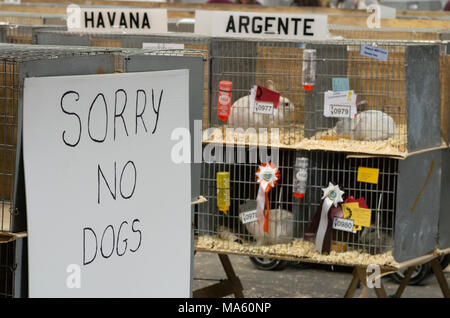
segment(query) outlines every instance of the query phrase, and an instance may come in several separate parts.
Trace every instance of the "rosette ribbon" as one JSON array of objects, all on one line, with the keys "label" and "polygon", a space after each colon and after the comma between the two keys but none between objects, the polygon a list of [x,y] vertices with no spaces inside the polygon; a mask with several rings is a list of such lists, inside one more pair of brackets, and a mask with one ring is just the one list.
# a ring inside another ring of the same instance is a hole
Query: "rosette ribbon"
[{"label": "rosette ribbon", "polygon": [[314,251],[318,251],[318,252],[322,253],[324,240],[328,226],[328,212],[332,206],[337,207],[339,203],[343,202],[342,196],[344,193],[344,191],[340,190],[339,185],[334,185],[330,181],[327,188],[322,188],[323,194],[322,198],[323,200],[320,217],[319,224],[316,235]]},{"label": "rosette ribbon", "polygon": [[270,206],[268,194],[269,194],[270,190],[276,186],[280,177],[280,173],[278,167],[270,162],[259,165],[256,175],[259,186],[257,198],[257,209],[256,213],[258,222],[260,227],[260,233],[269,233],[269,220]]}]

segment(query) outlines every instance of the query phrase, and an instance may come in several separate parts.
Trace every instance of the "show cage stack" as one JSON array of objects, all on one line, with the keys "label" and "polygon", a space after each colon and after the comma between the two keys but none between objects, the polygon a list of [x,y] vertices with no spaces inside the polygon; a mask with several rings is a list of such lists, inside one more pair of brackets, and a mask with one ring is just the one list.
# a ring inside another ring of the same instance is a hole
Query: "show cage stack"
[{"label": "show cage stack", "polygon": [[[376,264],[394,269],[402,262],[448,247],[448,234],[441,230],[449,226],[444,194],[445,180],[449,177],[446,162],[449,141],[448,94],[441,90],[448,81],[449,69],[441,67],[448,61],[448,44],[441,41],[334,40],[309,42],[269,41],[246,39],[211,39],[210,64],[209,127],[203,132],[203,156],[201,190],[208,202],[200,207],[196,216],[197,250],[226,254],[231,253],[253,256],[354,266]],[[323,237],[321,213],[327,201],[324,194],[330,186],[343,191],[342,202],[328,209],[324,244],[330,245],[328,250],[317,250],[318,237]],[[267,192],[261,192],[263,173],[269,165],[276,179]],[[342,221],[353,221],[350,231],[334,226]],[[227,107],[223,106],[223,94],[231,98]],[[262,201],[264,220],[258,221]],[[300,179],[303,184],[301,195],[297,193]],[[345,99],[333,102],[333,97]]]},{"label": "show cage stack", "polygon": [[[114,73],[115,69],[114,63],[115,57],[112,51],[98,48],[84,48],[49,46],[14,45],[2,44],[0,48],[0,154],[1,158],[0,175],[0,232],[4,235],[13,236],[19,232],[26,232],[27,228],[22,149],[21,144],[23,93],[23,84],[26,77],[74,75]],[[27,295],[27,261],[26,238],[18,238],[7,243],[0,243],[0,297],[22,297]]]},{"label": "show cage stack", "polygon": [[[202,36],[181,32],[177,33],[145,35],[127,34],[106,34],[91,32],[87,33],[71,32],[62,30],[40,29],[34,33],[34,43],[42,45],[69,45],[120,48],[126,48],[145,49],[151,52],[162,51],[161,55],[170,55],[181,54],[188,57],[190,51],[194,55],[201,54],[206,60],[204,61],[209,61],[210,41],[209,37]],[[203,120],[204,128],[207,128],[208,117],[207,104],[208,106],[209,83],[209,62],[204,63],[204,101]]]},{"label": "show cage stack", "polygon": [[0,26],[0,42],[4,43],[25,44],[33,44],[33,36],[35,31],[41,29],[64,30],[65,28],[64,26],[52,25],[37,25],[15,24],[4,24]]}]

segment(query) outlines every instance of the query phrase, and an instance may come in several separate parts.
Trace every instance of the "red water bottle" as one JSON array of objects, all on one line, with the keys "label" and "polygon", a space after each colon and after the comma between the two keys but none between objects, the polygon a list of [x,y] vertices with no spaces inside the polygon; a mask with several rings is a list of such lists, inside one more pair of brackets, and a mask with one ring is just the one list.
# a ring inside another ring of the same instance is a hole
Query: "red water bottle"
[{"label": "red water bottle", "polygon": [[225,122],[227,121],[230,114],[231,104],[231,102],[232,82],[228,81],[220,81],[219,84],[218,105],[218,116],[221,121]]}]

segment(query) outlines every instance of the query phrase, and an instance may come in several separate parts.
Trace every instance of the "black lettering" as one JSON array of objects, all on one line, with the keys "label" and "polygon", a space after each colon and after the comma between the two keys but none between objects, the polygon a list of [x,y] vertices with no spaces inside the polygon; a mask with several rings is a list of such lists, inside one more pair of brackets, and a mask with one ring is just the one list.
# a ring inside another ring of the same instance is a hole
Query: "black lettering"
[{"label": "black lettering", "polygon": [[125,254],[127,247],[127,243],[128,239],[126,237],[123,241],[125,244],[125,246],[123,250],[123,253],[119,253],[119,245],[120,235],[122,227],[124,224],[128,224],[128,222],[124,221],[123,221],[120,226],[118,232],[118,238],[117,242],[116,251],[118,256],[123,256]]},{"label": "black lettering", "polygon": [[107,12],[108,19],[110,26],[114,26],[115,19],[116,13],[117,12],[113,12],[112,15],[112,16],[111,18],[110,12]]},{"label": "black lettering", "polygon": [[[99,93],[94,100],[91,105],[89,110],[88,117],[88,133],[91,139],[92,140],[96,142],[100,143],[104,142],[107,136],[108,122],[108,110],[105,97],[104,96],[102,93]],[[90,128],[92,126],[90,125],[91,119],[91,114],[93,107],[97,100],[100,96],[102,97],[105,109],[105,133],[103,139],[97,139],[92,136]]]},{"label": "black lettering", "polygon": [[312,26],[307,23],[312,22],[314,22],[314,19],[308,18],[310,19],[305,19],[304,22],[304,27],[303,34],[306,36],[312,36],[315,34],[311,33],[306,32],[308,31],[306,30],[311,29]]},{"label": "black lettering", "polygon": [[152,104],[153,110],[156,115],[156,119],[153,131],[152,130],[152,134],[154,134],[157,128],[158,123],[159,119],[159,115],[161,103],[162,98],[163,94],[163,90],[162,89],[159,97],[158,106],[157,110],[155,107],[154,98],[154,92],[152,88]]},{"label": "black lettering", "polygon": [[65,137],[66,131],[64,130],[62,134],[62,138],[64,143],[68,146],[73,147],[77,146],[80,141],[81,137],[82,127],[81,120],[79,116],[76,113],[67,111],[65,110],[63,105],[63,101],[66,96],[67,95],[71,94],[75,94],[76,96],[75,101],[79,101],[79,93],[74,91],[66,91],[62,96],[60,101],[60,105],[63,112],[66,114],[74,116],[78,119],[79,129],[78,133],[78,137],[75,143],[70,143],[67,141]]},{"label": "black lettering", "polygon": [[252,18],[252,32],[256,34],[258,34],[262,33],[262,26],[263,25],[259,24],[254,23],[258,20],[258,21],[262,21],[263,20],[262,17],[259,17],[257,16]]},{"label": "black lettering", "polygon": [[[137,134],[138,128],[138,118],[140,118],[144,127],[145,131],[146,132],[147,132],[147,128],[146,127],[145,122],[142,117],[144,113],[146,108],[146,104],[147,100],[146,93],[144,90],[138,89],[136,95],[136,108],[135,127],[135,134]],[[138,114],[139,92],[140,93],[144,94],[145,99],[144,104],[144,106],[142,112]]]},{"label": "black lettering", "polygon": [[298,22],[299,22],[303,19],[299,18],[291,18],[292,22],[293,20],[295,24],[294,25],[294,35],[298,35],[297,31],[298,29]]},{"label": "black lettering", "polygon": [[[91,228],[88,227],[83,229],[83,265],[87,265],[91,263],[95,260],[97,253],[98,246],[96,232]],[[89,231],[94,235],[95,239],[96,246],[95,249],[95,253],[92,259],[88,261],[86,261],[86,231]]]},{"label": "black lettering", "polygon": [[244,26],[246,34],[247,33],[249,33],[248,28],[248,24],[249,26],[250,21],[248,16],[240,16],[239,19],[239,33],[242,33],[242,29]]},{"label": "black lettering", "polygon": [[236,33],[235,25],[233,16],[231,15],[227,24],[226,32],[228,33],[231,29],[233,33]]},{"label": "black lettering", "polygon": [[[122,198],[127,199],[131,198],[131,197],[134,193],[136,187],[137,177],[137,171],[134,162],[130,161],[128,161],[122,170],[120,178],[120,191]],[[134,179],[133,188],[130,194],[128,195],[124,195],[122,191],[122,180],[124,172],[126,168],[129,164],[131,164],[133,168],[134,172]]]},{"label": "black lettering", "polygon": [[97,28],[101,27],[99,26],[101,25],[104,29],[105,27],[105,23],[104,25],[103,17],[101,12],[99,12],[97,23]]},{"label": "black lettering", "polygon": [[[116,118],[120,117],[122,119],[123,125],[125,129],[126,134],[128,137],[128,133],[125,120],[124,121],[123,114],[124,113],[127,103],[127,95],[124,89],[120,89],[115,92],[115,103],[114,122],[114,141],[116,138]],[[120,92],[124,94],[125,100],[120,113],[117,113],[117,103],[118,93]]]},{"label": "black lettering", "polygon": [[273,25],[273,24],[269,22],[272,21],[276,20],[276,18],[274,17],[266,17],[265,22],[265,32],[269,32],[269,27],[270,29]]},{"label": "black lettering", "polygon": [[144,29],[144,27],[148,27],[146,28],[150,29],[150,25],[148,17],[146,12],[144,12],[144,15],[142,25],[142,29]]},{"label": "black lettering", "polygon": [[123,11],[121,14],[120,23],[120,27],[128,28],[127,27],[127,23],[126,19],[125,14]]},{"label": "black lettering", "polygon": [[[278,18],[278,34],[281,34],[281,29],[283,29],[283,33],[286,35],[288,35],[289,18],[284,18],[286,19],[280,18]],[[283,22],[284,20],[284,24]]]},{"label": "black lettering", "polygon": [[[114,229],[112,225],[108,225],[105,229],[102,235],[101,244],[100,248],[102,256],[105,258],[108,258],[113,254],[115,245],[115,236]],[[105,233],[107,232],[108,228],[111,228],[112,234],[112,239],[113,245],[110,254],[106,256],[103,252],[103,244]]]},{"label": "black lettering", "polygon": [[100,204],[100,176],[102,177],[110,193],[114,200],[116,200],[116,192],[117,188],[116,175],[117,175],[116,170],[116,162],[114,162],[114,192],[112,191],[110,186],[104,175],[102,170],[101,169],[100,165],[98,165],[98,204]]},{"label": "black lettering", "polygon": [[93,29],[94,25],[94,12],[90,12],[90,19],[88,16],[88,12],[84,12],[85,28],[88,28],[88,22],[91,22],[91,26]]},{"label": "black lettering", "polygon": [[139,233],[139,243],[137,247],[133,250],[134,249],[130,249],[131,252],[135,252],[140,248],[142,240],[142,234],[140,230],[135,230],[134,226],[136,222],[137,223],[140,223],[140,221],[139,219],[135,219],[134,221],[133,219],[132,226],[132,231],[135,233]]},{"label": "black lettering", "polygon": [[133,22],[135,25],[136,29],[139,29],[139,12],[136,13],[136,17],[133,12],[130,12],[130,28],[133,28]]}]

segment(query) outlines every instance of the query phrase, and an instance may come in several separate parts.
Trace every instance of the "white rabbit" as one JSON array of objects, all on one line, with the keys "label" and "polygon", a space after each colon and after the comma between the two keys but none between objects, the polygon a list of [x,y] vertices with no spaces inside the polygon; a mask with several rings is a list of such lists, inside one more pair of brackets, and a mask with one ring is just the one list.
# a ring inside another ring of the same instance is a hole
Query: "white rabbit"
[{"label": "white rabbit", "polygon": [[[274,115],[266,114],[254,113],[250,111],[250,95],[239,98],[239,99],[233,103],[230,111],[230,115],[228,119],[228,127],[241,128],[245,129],[250,127],[259,128],[281,127],[289,125],[293,121],[295,110],[294,105],[290,102],[288,98],[281,96],[279,99],[278,110]],[[267,88],[271,90],[275,90],[274,87],[273,82],[269,80],[266,84]]]},{"label": "white rabbit", "polygon": [[356,140],[367,141],[385,140],[396,135],[395,121],[387,114],[381,111],[373,110],[359,112],[354,119],[350,118],[346,118],[339,120],[336,124],[336,131],[338,135],[347,135]]}]

